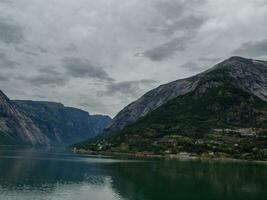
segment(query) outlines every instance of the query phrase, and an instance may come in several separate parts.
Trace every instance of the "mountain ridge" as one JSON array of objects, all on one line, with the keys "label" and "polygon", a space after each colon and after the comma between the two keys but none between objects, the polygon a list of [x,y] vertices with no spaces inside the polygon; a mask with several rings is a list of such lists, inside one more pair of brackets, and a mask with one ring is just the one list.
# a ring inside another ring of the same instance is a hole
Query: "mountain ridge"
[{"label": "mountain ridge", "polygon": [[70,107],[66,107],[61,103],[45,101],[19,100],[11,100],[0,90],[0,144],[5,145],[26,145],[43,146],[66,145],[73,144],[78,142],[95,136],[101,132],[111,119],[109,116],[101,115],[91,115],[87,112],[80,109]]},{"label": "mountain ridge", "polygon": [[[204,72],[185,80],[172,82],[159,87],[151,91],[146,94],[157,96],[163,98],[162,105],[152,108],[146,115],[141,116],[131,123],[125,123],[123,129],[107,133],[95,139],[76,146],[76,149],[83,149],[91,151],[120,152],[130,153],[145,152],[152,154],[174,154],[185,153],[189,155],[199,156],[230,157],[248,159],[267,160],[267,103],[266,99],[267,83],[267,62],[239,57],[232,57]],[[193,81],[194,86],[185,91],[176,91],[174,95],[181,94],[173,98],[165,100],[167,95],[171,94],[172,90],[168,90],[170,85],[176,88],[187,88],[180,85],[186,81]],[[130,116],[134,110],[128,108],[124,109],[126,117]],[[167,92],[152,94],[162,87],[167,87]],[[141,98],[134,103],[141,103],[145,97]],[[150,101],[147,105],[151,105]]]},{"label": "mountain ridge", "polygon": [[[144,116],[148,113],[154,110],[168,101],[178,96],[183,95],[189,92],[194,90],[197,86],[199,81],[207,74],[215,70],[220,70],[230,65],[234,68],[238,62],[238,64],[243,63],[245,68],[247,67],[251,68],[251,64],[256,65],[264,66],[264,74],[267,78],[267,62],[265,61],[256,60],[244,58],[243,57],[233,56],[226,60],[205,71],[194,76],[182,79],[177,80],[166,84],[161,85],[145,94],[137,100],[133,102],[121,110],[113,119],[110,125],[105,129],[104,133],[107,134],[119,131],[129,124],[133,123],[139,119],[139,118]],[[257,89],[256,94],[256,95],[265,100],[267,95],[267,81],[264,77],[264,87],[258,88],[254,82],[253,84],[254,87],[253,90]],[[237,79],[242,78],[244,79],[244,77],[238,77],[239,71],[236,71],[235,75]],[[253,91],[247,86],[246,90]],[[239,85],[245,85],[249,84],[239,83]],[[258,70],[257,66],[254,70]],[[262,80],[261,76],[258,80]]]},{"label": "mountain ridge", "polygon": [[54,141],[54,143],[62,144],[72,144],[89,138],[94,137],[100,133],[109,122],[112,119],[108,116],[102,115],[91,115],[86,111],[77,108],[65,106],[61,103],[45,101],[19,100],[12,100],[12,102],[18,106],[23,111],[35,122],[46,135],[49,135],[50,140]]},{"label": "mountain ridge", "polygon": [[37,145],[42,144],[49,145],[49,141],[48,139],[33,122],[32,120],[17,108],[17,106],[13,105],[7,96],[0,90],[0,124],[1,140],[5,142],[0,142],[2,144],[24,144],[22,143],[29,144]]}]

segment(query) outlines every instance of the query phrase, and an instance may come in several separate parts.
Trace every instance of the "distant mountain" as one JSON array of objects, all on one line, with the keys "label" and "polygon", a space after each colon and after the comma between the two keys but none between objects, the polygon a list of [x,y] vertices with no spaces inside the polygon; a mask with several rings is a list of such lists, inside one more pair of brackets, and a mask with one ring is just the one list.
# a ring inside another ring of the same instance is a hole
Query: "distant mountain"
[{"label": "distant mountain", "polygon": [[27,116],[22,112],[20,110],[17,106],[12,103],[2,91],[0,91],[0,144],[3,145],[31,144],[34,145],[48,145],[49,141],[48,137],[44,134],[42,132],[36,124]]},{"label": "distant mountain", "polygon": [[147,93],[142,97],[122,110],[114,119],[111,124],[106,130],[104,136],[88,143],[85,143],[77,147],[92,150],[98,150],[126,152],[149,152],[159,154],[165,153],[169,154],[187,152],[199,155],[205,154],[218,156],[219,155],[241,158],[263,159],[267,159],[267,62],[239,57],[233,57],[218,64],[212,68],[198,75],[185,79],[176,81],[159,87]]},{"label": "distant mountain", "polygon": [[98,135],[111,120],[111,118],[107,116],[97,115],[91,115],[87,112],[75,108],[67,107],[59,103],[30,101],[11,100],[0,90],[0,145],[67,145],[76,143]]},{"label": "distant mountain", "polygon": [[49,102],[33,101],[18,100],[14,100],[11,102],[18,107],[28,116],[32,119],[32,120],[39,128],[49,139],[50,143],[55,144],[72,144],[94,137],[100,133],[111,120],[110,116],[98,115],[91,115],[87,112],[79,109],[70,107],[66,107],[60,103]]}]

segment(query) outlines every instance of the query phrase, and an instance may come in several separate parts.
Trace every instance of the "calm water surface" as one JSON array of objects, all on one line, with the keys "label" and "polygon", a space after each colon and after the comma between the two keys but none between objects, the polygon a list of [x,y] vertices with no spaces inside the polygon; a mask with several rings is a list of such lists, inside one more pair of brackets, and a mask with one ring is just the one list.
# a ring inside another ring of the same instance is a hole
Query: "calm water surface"
[{"label": "calm water surface", "polygon": [[249,200],[267,200],[267,164],[240,163],[205,162],[195,161],[171,161],[149,160],[134,160],[104,157],[99,157],[81,156],[70,153],[53,151],[38,151],[30,149],[6,149],[0,148],[0,200],[108,200],[166,200],[170,199],[179,200],[202,199],[209,200],[236,200],[240,199]]}]

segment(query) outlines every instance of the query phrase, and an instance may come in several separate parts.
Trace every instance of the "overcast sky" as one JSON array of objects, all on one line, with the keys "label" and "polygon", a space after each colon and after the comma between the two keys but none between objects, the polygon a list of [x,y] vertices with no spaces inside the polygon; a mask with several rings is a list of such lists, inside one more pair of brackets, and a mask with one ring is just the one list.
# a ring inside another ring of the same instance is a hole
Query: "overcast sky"
[{"label": "overcast sky", "polygon": [[233,55],[240,55],[260,59],[267,59],[267,0],[139,0],[0,0],[0,88],[12,99],[46,100],[60,102],[68,106],[78,107],[93,113],[109,114],[113,116],[122,108],[149,90],[161,84],[196,74]]}]

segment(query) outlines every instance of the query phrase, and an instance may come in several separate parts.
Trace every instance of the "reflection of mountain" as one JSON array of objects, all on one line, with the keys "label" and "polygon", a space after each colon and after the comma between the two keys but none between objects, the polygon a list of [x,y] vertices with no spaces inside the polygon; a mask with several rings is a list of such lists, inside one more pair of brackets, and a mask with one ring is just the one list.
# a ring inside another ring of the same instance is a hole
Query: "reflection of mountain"
[{"label": "reflection of mountain", "polygon": [[[0,167],[1,171],[0,176],[0,180],[6,181],[11,185],[15,185],[22,182],[26,185],[31,186],[36,186],[36,182],[41,185],[46,184],[55,184],[59,182],[64,183],[69,182],[78,183],[83,181],[87,176],[94,177],[99,177],[103,174],[101,170],[93,163],[89,165],[84,160],[83,162],[68,155],[63,154],[59,156],[47,153],[48,154],[33,152],[35,151],[18,151],[14,152],[10,152],[9,155],[4,155],[4,159],[0,157],[3,162],[0,162]],[[97,178],[92,179],[87,178],[86,181],[91,182],[97,185],[103,185],[105,180]]]},{"label": "reflection of mountain", "polygon": [[[0,189],[4,191],[17,191],[23,193],[25,188],[43,199],[58,199],[54,196],[61,195],[59,199],[71,200],[96,199],[112,200],[118,199],[137,200],[202,199],[221,199],[225,200],[240,199],[252,200],[257,199],[266,199],[267,194],[265,191],[267,176],[266,165],[235,163],[213,163],[194,161],[180,162],[182,161],[168,161],[120,162],[110,159],[101,159],[90,157],[79,157],[74,155],[41,153],[30,151],[5,152],[0,151]],[[24,196],[21,200],[28,199]]]},{"label": "reflection of mountain", "polygon": [[103,160],[101,163],[96,162],[94,158],[90,159],[85,157],[84,158],[80,158],[74,155],[64,154],[40,153],[31,150],[27,151],[0,151],[0,200],[3,197],[13,199],[27,200],[32,199],[56,199],[73,200],[77,199],[82,200],[87,200],[89,194],[92,199],[103,199],[102,197],[108,196],[113,198],[103,198],[106,199],[115,199],[116,195],[112,189],[111,184],[111,178],[107,175],[108,173],[105,168],[99,166],[104,165],[102,162],[107,162],[110,160]]},{"label": "reflection of mountain", "polygon": [[149,200],[176,199],[217,199],[215,200],[222,199],[245,199],[249,200],[260,199],[266,199],[266,184],[265,186],[267,174],[266,166],[262,165],[253,165],[233,163],[213,163],[164,161],[160,162],[140,163],[135,163],[127,164],[118,162],[114,168],[115,173],[112,178],[113,182],[113,188],[122,196],[128,199],[134,200],[139,199]]}]

